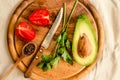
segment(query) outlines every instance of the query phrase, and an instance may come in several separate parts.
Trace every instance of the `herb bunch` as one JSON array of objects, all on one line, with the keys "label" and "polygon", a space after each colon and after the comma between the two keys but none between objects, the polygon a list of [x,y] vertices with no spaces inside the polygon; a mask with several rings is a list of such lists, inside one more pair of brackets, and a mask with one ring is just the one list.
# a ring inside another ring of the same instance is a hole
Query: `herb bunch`
[{"label": "herb bunch", "polygon": [[70,21],[75,9],[78,2],[78,0],[75,1],[77,2],[75,2],[73,7],[68,18],[67,23],[66,20],[66,3],[64,3],[64,13],[63,20],[62,31],[60,35],[58,37],[56,41],[55,50],[54,48],[53,54],[47,55],[42,55],[42,59],[40,63],[37,65],[38,67],[43,69],[43,71],[46,71],[52,69],[52,67],[56,67],[58,64],[60,60],[61,57],[64,61],[65,61],[72,65],[73,63],[73,61],[71,55],[69,54],[69,50],[71,50],[71,43],[68,38],[67,28],[68,28]]}]

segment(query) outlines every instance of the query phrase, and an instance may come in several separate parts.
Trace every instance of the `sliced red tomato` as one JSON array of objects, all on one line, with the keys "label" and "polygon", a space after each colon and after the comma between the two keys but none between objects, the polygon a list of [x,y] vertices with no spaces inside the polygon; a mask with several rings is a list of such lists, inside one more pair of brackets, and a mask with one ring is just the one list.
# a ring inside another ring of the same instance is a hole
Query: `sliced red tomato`
[{"label": "sliced red tomato", "polygon": [[50,18],[49,11],[46,9],[39,9],[34,11],[30,14],[29,19],[29,21],[34,24],[40,26],[46,26],[50,24]]},{"label": "sliced red tomato", "polygon": [[18,26],[15,31],[17,37],[26,42],[32,41],[35,37],[35,31],[31,25],[29,23],[25,22],[20,22]]}]

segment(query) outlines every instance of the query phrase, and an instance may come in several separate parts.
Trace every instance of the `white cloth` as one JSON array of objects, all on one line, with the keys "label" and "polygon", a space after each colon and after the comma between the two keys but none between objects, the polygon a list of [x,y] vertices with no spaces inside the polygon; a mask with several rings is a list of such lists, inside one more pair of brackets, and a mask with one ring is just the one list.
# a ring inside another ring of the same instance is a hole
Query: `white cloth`
[{"label": "white cloth", "polygon": [[[103,52],[103,56],[102,57],[99,61],[96,66],[91,72],[81,79],[82,80],[120,80],[120,58],[120,23],[120,0],[90,0],[92,4],[96,7],[100,14],[103,20],[105,33],[105,44]],[[7,33],[8,23],[11,16],[13,12],[18,5],[22,0],[0,0],[0,78],[3,75],[4,71],[10,67],[13,62],[9,53],[7,45]],[[30,80],[25,78],[24,79],[24,75],[17,67],[8,77],[6,80]]]},{"label": "white cloth", "polygon": [[86,76],[81,80],[120,80],[120,14],[119,16],[120,12],[120,0],[91,0],[91,1],[95,7],[96,7],[100,14],[102,18],[104,24],[105,36],[105,45],[104,47],[102,59],[100,60],[99,61],[94,69]]}]

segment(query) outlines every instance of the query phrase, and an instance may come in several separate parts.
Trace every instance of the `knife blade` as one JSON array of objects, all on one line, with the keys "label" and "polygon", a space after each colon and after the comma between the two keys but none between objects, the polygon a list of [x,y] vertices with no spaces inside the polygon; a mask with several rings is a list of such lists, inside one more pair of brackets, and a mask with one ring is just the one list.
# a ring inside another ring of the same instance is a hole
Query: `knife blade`
[{"label": "knife blade", "polygon": [[56,31],[59,26],[60,23],[62,19],[63,12],[63,8],[61,8],[53,24],[51,28],[47,34],[41,45],[41,47],[45,48],[46,50],[48,48],[53,37]]}]

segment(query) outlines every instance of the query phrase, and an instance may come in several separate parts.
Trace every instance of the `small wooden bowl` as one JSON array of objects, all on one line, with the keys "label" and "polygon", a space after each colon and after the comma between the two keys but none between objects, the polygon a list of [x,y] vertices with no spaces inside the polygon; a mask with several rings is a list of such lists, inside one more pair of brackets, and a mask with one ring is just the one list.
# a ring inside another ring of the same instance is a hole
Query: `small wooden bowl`
[{"label": "small wooden bowl", "polygon": [[[75,62],[74,61],[74,65],[72,66],[62,60],[60,62],[57,68],[51,70],[46,72],[44,72],[40,69],[35,66],[32,61],[33,59],[35,56],[35,54],[33,54],[29,57],[25,59],[20,63],[18,65],[19,69],[24,72],[28,71],[27,72],[29,78],[36,80],[46,80],[50,79],[55,80],[77,80],[84,76],[94,68],[97,62],[100,58],[101,57],[104,43],[104,33],[103,24],[101,18],[99,14],[93,5],[87,0],[79,0],[79,2],[73,15],[67,32],[69,33],[68,38],[72,41],[73,34],[74,30],[74,27],[76,22],[77,16],[84,13],[85,14],[88,16],[93,26],[96,33],[96,37],[98,38],[98,46],[99,44],[98,54],[96,59],[92,65],[85,67],[86,66],[81,66]],[[50,28],[50,26],[46,27],[39,27],[32,24],[28,21],[28,18],[31,12],[37,9],[42,8],[46,8],[49,10],[50,14],[50,18],[52,22],[53,22],[57,14],[58,10],[62,7],[64,2],[68,3],[67,4],[67,18],[69,14],[75,1],[76,0],[24,0],[16,9],[12,16],[8,26],[8,34],[7,32],[8,47],[12,58],[15,62],[20,56],[20,54],[22,50],[22,48],[26,43],[17,38],[15,34],[15,29],[17,26],[19,22],[24,21],[28,22],[32,25],[35,30],[37,35],[35,39],[31,42],[33,42],[37,44],[37,48],[40,45]],[[54,48],[55,42],[55,41],[57,37],[60,33],[61,32],[62,22],[59,27],[59,28],[54,36],[54,37],[49,48],[48,49],[43,52],[49,55]],[[33,65],[32,70],[30,66]],[[30,63],[32,62],[32,64]],[[29,66],[29,70],[28,68]]]}]

